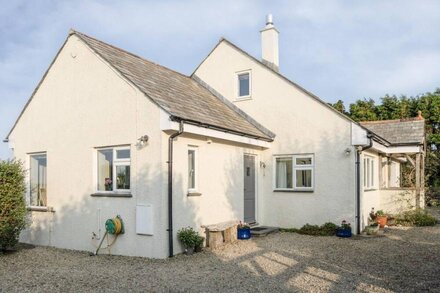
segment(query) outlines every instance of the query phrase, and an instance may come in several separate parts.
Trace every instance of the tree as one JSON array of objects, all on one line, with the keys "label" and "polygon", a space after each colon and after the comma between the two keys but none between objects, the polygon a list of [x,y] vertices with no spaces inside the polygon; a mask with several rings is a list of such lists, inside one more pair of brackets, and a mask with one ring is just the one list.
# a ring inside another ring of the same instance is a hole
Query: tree
[{"label": "tree", "polygon": [[374,100],[370,98],[368,100],[364,98],[363,100],[358,100],[354,103],[350,105],[350,111],[349,115],[353,120],[358,121],[371,121],[378,120],[377,111]]},{"label": "tree", "polygon": [[336,103],[332,104],[331,104],[335,109],[344,114],[347,114],[345,110],[345,106],[343,101],[342,100],[338,100]]},{"label": "tree", "polygon": [[25,171],[21,162],[17,161],[0,161],[0,250],[4,250],[13,247],[18,243],[18,238],[20,233],[25,227],[25,223],[26,209],[24,196],[25,190],[25,185],[24,181],[25,175]]}]

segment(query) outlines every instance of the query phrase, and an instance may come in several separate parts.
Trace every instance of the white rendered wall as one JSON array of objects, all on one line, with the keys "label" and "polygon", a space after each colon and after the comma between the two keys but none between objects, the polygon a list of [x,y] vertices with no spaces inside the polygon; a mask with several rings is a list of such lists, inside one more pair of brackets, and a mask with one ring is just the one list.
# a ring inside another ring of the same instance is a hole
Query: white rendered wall
[{"label": "white rendered wall", "polygon": [[[222,42],[217,47],[197,70],[194,74],[254,118],[275,133],[276,137],[270,148],[262,153],[262,160],[266,165],[263,187],[261,191],[262,207],[261,224],[285,227],[299,227],[307,223],[320,224],[329,221],[339,223],[344,219],[354,224],[355,204],[355,156],[351,138],[351,122],[342,117],[263,66],[241,53],[226,42]],[[272,179],[273,165],[273,156],[280,154],[311,154],[315,154],[315,192],[274,192]],[[252,79],[252,95],[250,100],[236,101],[237,88],[236,72],[250,70]],[[351,151],[349,155],[344,154],[347,148]]]},{"label": "white rendered wall", "polygon": [[[166,168],[161,156],[162,136],[159,126],[159,109],[134,87],[124,80],[74,35],[71,36],[9,138],[13,142],[15,157],[22,160],[28,165],[28,153],[46,151],[47,155],[47,174],[48,182],[47,191],[48,205],[54,208],[55,213],[41,212],[32,212],[32,226],[21,234],[21,241],[38,244],[80,250],[94,251],[98,241],[91,239],[92,232],[97,233],[100,226],[103,234],[105,220],[120,214],[125,223],[126,233],[119,237],[111,249],[111,254],[119,254],[152,257],[166,257],[166,216],[161,208],[164,204],[163,185]],[[94,169],[95,165],[95,146],[130,145],[131,151],[131,182],[132,198],[90,197],[95,191]],[[136,235],[135,230],[135,211],[137,204],[152,204],[154,208],[154,236]],[[147,145],[141,149],[136,146],[138,138],[146,134],[151,138]],[[101,222],[98,226],[98,210],[100,211]]]}]

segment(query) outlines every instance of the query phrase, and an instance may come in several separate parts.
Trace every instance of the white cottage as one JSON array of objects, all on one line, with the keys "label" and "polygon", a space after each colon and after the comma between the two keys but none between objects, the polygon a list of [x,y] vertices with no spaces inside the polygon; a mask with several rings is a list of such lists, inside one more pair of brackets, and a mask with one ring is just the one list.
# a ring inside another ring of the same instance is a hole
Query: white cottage
[{"label": "white cottage", "polygon": [[225,39],[221,40],[191,76],[184,75],[78,32],[70,31],[69,35],[6,138],[17,159],[21,159],[29,169],[27,201],[32,219],[30,227],[21,234],[21,241],[70,249],[94,251],[103,236],[105,220],[120,214],[125,224],[125,231],[110,249],[113,254],[163,258],[183,251],[175,235],[178,229],[189,226],[199,230],[201,226],[233,220],[240,220],[259,225],[282,227],[299,227],[307,223],[318,224],[348,220],[358,232],[365,224],[371,207],[393,211],[408,204],[423,206],[423,173],[417,168],[416,189],[401,189],[400,184],[400,163],[408,161],[422,167],[425,146],[423,119],[359,124],[335,110],[319,98],[279,73],[278,32],[269,18],[262,32],[262,60],[258,60]]}]

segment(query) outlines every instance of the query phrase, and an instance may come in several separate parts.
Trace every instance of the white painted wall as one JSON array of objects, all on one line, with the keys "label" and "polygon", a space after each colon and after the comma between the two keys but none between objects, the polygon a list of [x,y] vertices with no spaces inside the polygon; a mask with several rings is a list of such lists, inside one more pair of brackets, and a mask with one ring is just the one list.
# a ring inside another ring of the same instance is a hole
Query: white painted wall
[{"label": "white painted wall", "polygon": [[[306,223],[319,224],[329,221],[339,223],[344,219],[354,224],[355,198],[355,158],[354,149],[351,144],[351,122],[343,118],[263,66],[238,51],[226,42],[222,42],[217,47],[201,65],[194,74],[276,134],[275,140],[270,148],[262,153],[261,158],[266,165],[263,187],[260,191],[262,205],[261,224],[285,227],[299,227]],[[279,154],[303,154],[306,153],[315,153],[315,189],[313,193],[299,192],[273,192],[272,172],[273,156]],[[250,70],[252,77],[252,95],[250,100],[236,101],[237,85],[235,72]],[[346,157],[345,151],[348,147],[352,152]]]},{"label": "white painted wall", "polygon": [[[9,138],[15,147],[14,152],[15,157],[24,161],[28,165],[28,153],[47,151],[48,205],[54,208],[55,213],[31,212],[33,220],[31,227],[20,236],[22,241],[65,248],[94,251],[98,241],[91,240],[92,232],[98,233],[98,209],[101,209],[101,237],[104,231],[104,220],[120,214],[125,222],[126,233],[118,238],[110,253],[151,257],[166,257],[166,215],[164,211],[164,178],[166,167],[162,155],[162,133],[159,127],[159,109],[140,92],[124,80],[75,36],[71,36]],[[95,147],[117,145],[131,145],[132,198],[98,198],[89,196],[94,192],[94,159]],[[154,236],[135,235],[135,209],[137,203],[153,204],[154,210]],[[136,147],[137,139],[144,134],[149,134],[150,139],[147,145],[141,149]]]},{"label": "white painted wall", "polygon": [[[259,179],[263,176],[259,164],[259,159],[261,152],[258,147],[248,147],[244,145],[220,140],[212,138],[209,144],[206,137],[184,134],[176,139],[174,143],[173,188],[173,217],[175,234],[181,228],[191,226],[204,237],[204,230],[200,226],[235,220],[243,220],[244,204],[243,191],[244,187],[243,182],[243,159],[244,153],[256,155],[256,176],[257,184],[263,182]],[[188,160],[187,153],[189,147],[197,147],[198,159],[198,191],[201,196],[188,196]],[[175,253],[182,252],[182,247],[175,236],[174,241]],[[168,135],[163,135],[163,143],[168,140]],[[257,210],[257,217],[260,215]],[[258,185],[257,189],[262,187]]]}]

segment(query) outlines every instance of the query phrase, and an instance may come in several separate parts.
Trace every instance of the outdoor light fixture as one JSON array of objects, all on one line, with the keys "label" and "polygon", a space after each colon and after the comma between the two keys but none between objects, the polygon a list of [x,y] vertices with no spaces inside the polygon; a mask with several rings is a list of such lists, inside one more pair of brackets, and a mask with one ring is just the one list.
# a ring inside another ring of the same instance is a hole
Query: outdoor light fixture
[{"label": "outdoor light fixture", "polygon": [[149,137],[148,135],[144,135],[142,136],[138,139],[140,143],[141,147],[142,146],[146,144],[147,141],[148,143]]},{"label": "outdoor light fixture", "polygon": [[350,155],[351,151],[351,149],[350,148],[346,148],[345,151],[345,155],[348,156]]}]

